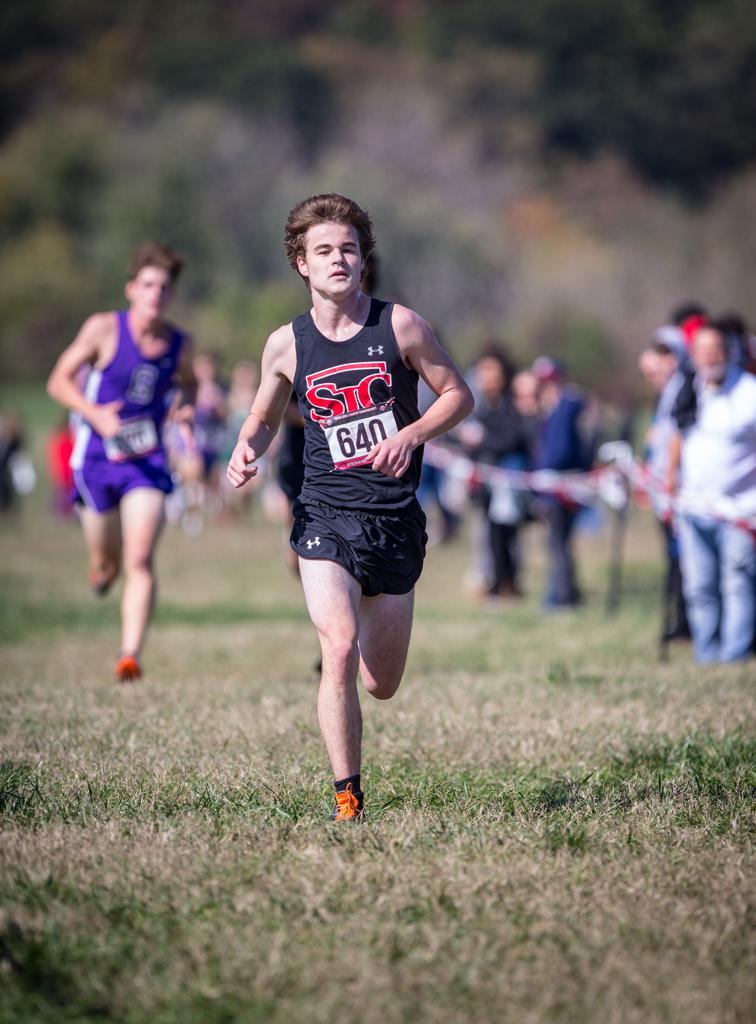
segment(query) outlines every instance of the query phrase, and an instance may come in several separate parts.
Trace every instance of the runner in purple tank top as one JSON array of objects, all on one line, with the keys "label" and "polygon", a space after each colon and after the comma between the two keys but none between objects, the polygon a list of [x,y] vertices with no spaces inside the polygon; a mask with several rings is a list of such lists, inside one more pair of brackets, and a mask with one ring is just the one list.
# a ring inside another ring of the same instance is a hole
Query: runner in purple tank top
[{"label": "runner in purple tank top", "polygon": [[[89,561],[90,581],[95,594],[105,595],[123,564],[125,579],[122,602],[121,649],[115,676],[122,682],[140,677],[139,656],[152,610],[155,587],[153,555],[163,521],[165,495],[171,491],[171,478],[162,441],[162,428],[168,415],[190,433],[195,386],[191,365],[191,348],[188,337],[163,318],[184,259],[167,247],[147,242],[134,253],[125,290],[130,307],[125,311],[93,314],[58,360],[48,380],[48,394],[79,417],[71,463]],[[79,384],[84,367],[90,367],[83,389]]]}]

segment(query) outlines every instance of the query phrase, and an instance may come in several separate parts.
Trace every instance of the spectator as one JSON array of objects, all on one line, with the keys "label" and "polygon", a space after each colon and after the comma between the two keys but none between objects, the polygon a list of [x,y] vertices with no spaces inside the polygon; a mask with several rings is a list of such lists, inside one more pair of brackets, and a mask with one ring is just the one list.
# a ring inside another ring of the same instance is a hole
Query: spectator
[{"label": "spectator", "polygon": [[539,404],[538,399],[538,380],[530,369],[522,369],[512,377],[512,395],[515,407],[521,416],[524,431],[528,439],[528,451],[532,456],[538,427]]},{"label": "spectator", "polygon": [[74,478],[70,463],[73,450],[73,437],[69,422],[69,416],[65,415],[59,424],[49,435],[46,442],[46,450],[48,473],[52,490],[52,513],[60,518],[72,518],[74,510]]},{"label": "spectator", "polygon": [[[475,365],[475,391],[477,398],[473,416],[460,435],[472,459],[487,465],[524,470],[528,463],[528,440],[522,418],[516,408],[511,394],[512,366],[502,352],[491,350],[480,357]],[[515,597],[520,596],[519,571],[518,528],[526,514],[521,495],[503,480],[492,484],[482,483],[475,492],[474,499],[483,509],[486,515],[491,574],[487,589],[488,596]]]},{"label": "spectator", "polygon": [[[756,380],[728,357],[727,326],[714,322],[702,327],[694,334],[692,356],[695,373],[696,408],[694,421],[682,430],[681,491],[684,498],[702,501],[747,517],[756,514]],[[749,656],[753,643],[756,606],[756,547],[752,533],[736,524],[715,519],[714,507],[711,514],[684,513],[681,518],[681,566],[697,663],[742,661]]]},{"label": "spectator", "polygon": [[[680,364],[686,357],[684,340],[679,328],[664,326],[656,330],[639,358],[639,368],[658,397],[646,440],[646,463],[654,481],[665,482],[670,474],[671,441],[676,431],[672,410],[683,380]],[[657,489],[652,501],[662,531],[666,565],[664,592],[664,620],[662,644],[674,639],[685,639],[690,637],[679,562],[679,540],[660,493]]]},{"label": "spectator", "polygon": [[170,520],[180,521],[185,532],[191,535],[200,535],[207,521],[220,515],[222,507],[220,492],[219,459],[225,443],[226,400],[224,391],[217,378],[217,359],[211,352],[199,352],[193,356],[192,367],[197,383],[193,441],[189,441],[182,431],[173,424],[168,423],[167,442],[174,479],[181,481],[181,490],[177,488],[167,506],[167,514]]},{"label": "spectator", "polygon": [[[567,383],[566,369],[560,361],[550,356],[541,356],[534,362],[532,370],[538,382],[540,416],[535,447],[535,468],[562,471],[586,469],[584,444],[579,431],[579,420],[584,407],[583,395]],[[539,504],[547,529],[549,565],[547,587],[543,605],[547,610],[577,606],[582,598],[577,585],[571,539],[579,507],[555,497],[544,495],[539,498]]]},{"label": "spectator", "polygon": [[9,512],[15,504],[18,491],[15,468],[20,458],[25,458],[24,445],[24,434],[20,419],[13,413],[0,414],[0,512]]},{"label": "spectator", "polygon": [[690,349],[694,336],[699,329],[708,323],[709,313],[705,306],[695,300],[683,302],[671,310],[669,320],[670,326],[677,327],[682,333],[686,349]]},{"label": "spectator", "polygon": [[749,373],[756,374],[756,339],[751,333],[744,319],[740,314],[732,312],[718,318],[718,325],[725,329],[729,348],[729,357]]},{"label": "spectator", "polygon": [[225,392],[218,379],[218,368],[215,354],[208,352],[199,352],[194,357],[193,366],[197,384],[197,393],[195,409],[195,441],[201,461],[201,478],[215,490],[216,489],[217,465],[225,441],[226,419],[226,397]]},{"label": "spectator", "polygon": [[[248,415],[256,395],[259,382],[259,368],[256,362],[249,360],[239,360],[233,366],[230,373],[228,393],[226,397],[226,419],[223,444],[220,453],[220,461],[225,465],[230,458],[241,426]],[[220,480],[220,490],[223,508],[223,519],[234,520],[250,504],[253,493],[265,478],[259,474],[239,489],[232,487],[224,475]]]},{"label": "spectator", "polygon": [[[694,371],[689,355],[694,336],[699,329],[708,323],[709,315],[705,307],[694,301],[681,304],[671,311],[669,327],[680,332],[683,344],[683,348],[679,363],[681,378],[673,406],[673,416],[679,425],[689,425],[695,418],[696,395],[693,381]],[[672,442],[668,462],[668,473],[667,486],[671,491],[676,485],[680,456],[678,440]]]},{"label": "spectator", "polygon": [[226,401],[227,411],[227,422],[226,426],[227,434],[237,437],[239,427],[248,414],[256,395],[259,382],[259,369],[256,363],[250,360],[239,360],[231,369],[229,389]]}]

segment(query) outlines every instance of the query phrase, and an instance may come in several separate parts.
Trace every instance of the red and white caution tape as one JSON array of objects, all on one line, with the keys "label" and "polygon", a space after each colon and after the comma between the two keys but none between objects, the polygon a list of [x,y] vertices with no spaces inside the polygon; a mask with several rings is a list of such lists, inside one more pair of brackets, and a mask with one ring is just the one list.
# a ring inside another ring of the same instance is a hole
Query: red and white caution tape
[{"label": "red and white caution tape", "polygon": [[684,489],[671,496],[661,479],[653,474],[648,467],[634,456],[629,445],[624,442],[614,442],[601,446],[599,457],[606,460],[612,459],[615,466],[626,478],[633,492],[643,494],[654,503],[655,510],[659,518],[671,520],[682,515],[695,516],[729,523],[750,532],[756,537],[756,497],[750,508],[745,508],[741,501],[723,494],[714,498]]},{"label": "red and white caution tape", "polygon": [[624,442],[609,442],[599,449],[599,458],[607,465],[587,472],[565,472],[553,470],[516,470],[477,462],[438,442],[431,442],[425,446],[425,461],[470,486],[483,483],[493,489],[506,488],[515,491],[549,495],[566,504],[589,506],[601,501],[616,511],[624,512],[633,494],[643,495],[654,503],[658,515],[663,518],[685,514],[705,517],[731,523],[756,534],[756,512],[745,512],[735,501],[724,496],[713,500],[684,490],[673,496],[668,494],[660,481],[653,476],[645,465],[634,456],[629,445]]}]

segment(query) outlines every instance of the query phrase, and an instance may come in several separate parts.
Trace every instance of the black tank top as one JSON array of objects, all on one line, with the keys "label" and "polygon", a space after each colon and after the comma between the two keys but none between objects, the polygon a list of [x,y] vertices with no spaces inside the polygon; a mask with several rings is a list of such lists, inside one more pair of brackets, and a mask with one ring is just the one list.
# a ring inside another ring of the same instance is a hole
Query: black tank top
[{"label": "black tank top", "polygon": [[337,342],[325,337],[316,327],[309,311],[293,321],[297,359],[293,385],[305,426],[305,477],[300,500],[316,501],[347,509],[392,513],[414,503],[422,461],[422,446],[415,450],[410,466],[402,478],[385,477],[363,461],[373,445],[420,418],[417,399],[418,374],[405,366],[391,325],[392,303],[372,299],[367,322],[352,339]]}]

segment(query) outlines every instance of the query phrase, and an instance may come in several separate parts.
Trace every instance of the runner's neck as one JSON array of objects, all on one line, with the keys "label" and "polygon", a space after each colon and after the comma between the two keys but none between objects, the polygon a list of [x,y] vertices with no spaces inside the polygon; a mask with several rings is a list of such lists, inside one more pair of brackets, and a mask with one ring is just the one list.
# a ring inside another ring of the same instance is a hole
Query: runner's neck
[{"label": "runner's neck", "polygon": [[319,332],[332,341],[348,341],[364,327],[369,315],[371,304],[370,297],[357,290],[340,303],[313,293],[312,319]]},{"label": "runner's neck", "polygon": [[161,318],[147,319],[141,318],[134,310],[129,310],[127,314],[127,323],[133,341],[137,348],[146,353],[157,343],[158,347],[164,347],[166,343],[166,324]]}]

